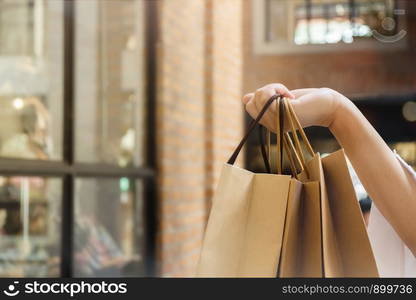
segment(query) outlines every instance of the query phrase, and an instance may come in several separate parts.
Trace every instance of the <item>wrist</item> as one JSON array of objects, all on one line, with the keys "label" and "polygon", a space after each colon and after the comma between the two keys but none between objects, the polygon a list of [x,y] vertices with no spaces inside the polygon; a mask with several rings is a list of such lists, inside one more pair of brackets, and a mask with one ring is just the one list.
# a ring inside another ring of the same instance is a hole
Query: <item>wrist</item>
[{"label": "wrist", "polygon": [[333,91],[334,100],[337,104],[333,114],[332,122],[328,125],[329,130],[335,135],[351,121],[348,120],[354,115],[354,110],[356,108],[352,101],[343,95],[335,91]]}]

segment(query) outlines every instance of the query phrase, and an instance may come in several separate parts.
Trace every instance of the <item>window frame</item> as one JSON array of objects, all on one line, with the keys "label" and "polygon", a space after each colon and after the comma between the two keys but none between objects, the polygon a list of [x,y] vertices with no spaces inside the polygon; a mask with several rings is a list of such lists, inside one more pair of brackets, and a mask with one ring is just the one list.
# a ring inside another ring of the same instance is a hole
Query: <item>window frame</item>
[{"label": "window frame", "polygon": [[[284,39],[271,41],[265,40],[267,27],[266,22],[270,16],[266,12],[267,1],[268,2],[272,0],[256,0],[251,3],[252,34],[253,42],[253,52],[260,55],[293,54],[323,53],[341,51],[360,51],[367,50],[390,51],[395,51],[408,48],[408,41],[406,36],[402,39],[394,43],[384,43],[380,42],[375,39],[361,40],[349,44],[345,43],[327,44],[314,44],[298,45],[291,43]],[[398,17],[399,27],[406,27],[406,19],[402,16]],[[399,0],[397,3],[398,9],[405,9],[405,1]],[[292,0],[280,0],[285,1],[292,2]],[[290,4],[295,5],[295,3]]]},{"label": "window frame", "polygon": [[64,20],[63,30],[64,34],[63,41],[64,56],[63,77],[63,152],[61,161],[48,161],[0,157],[0,174],[7,176],[36,176],[60,178],[62,182],[62,205],[61,250],[60,277],[73,278],[74,210],[74,191],[76,178],[115,178],[126,177],[132,180],[142,180],[144,188],[143,200],[144,240],[144,245],[139,245],[144,251],[143,262],[146,272],[145,276],[155,276],[155,266],[156,204],[156,158],[155,135],[150,133],[155,133],[156,63],[157,17],[157,6],[155,1],[144,1],[145,11],[144,17],[145,35],[145,46],[146,64],[145,68],[146,84],[146,124],[147,128],[146,145],[146,162],[143,166],[131,167],[120,167],[103,163],[87,163],[75,162],[75,140],[74,136],[75,124],[75,101],[74,97],[75,83],[74,77],[75,59],[74,55],[75,29],[75,10],[76,0],[62,0],[64,4],[63,16]]}]

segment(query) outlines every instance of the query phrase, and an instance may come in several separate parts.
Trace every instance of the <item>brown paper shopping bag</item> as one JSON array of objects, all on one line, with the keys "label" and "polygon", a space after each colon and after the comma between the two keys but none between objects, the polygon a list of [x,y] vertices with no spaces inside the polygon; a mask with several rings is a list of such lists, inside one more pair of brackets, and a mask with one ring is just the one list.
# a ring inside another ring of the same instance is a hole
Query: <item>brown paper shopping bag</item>
[{"label": "brown paper shopping bag", "polygon": [[212,206],[205,234],[197,270],[197,276],[202,277],[275,277],[277,273],[282,243],[287,201],[289,194],[293,192],[291,176],[272,174],[257,174],[244,170],[233,165],[238,154],[248,137],[271,103],[278,97],[276,96],[268,101],[258,117],[250,125],[247,133],[228,162],[223,168]]},{"label": "brown paper shopping bag", "polygon": [[302,184],[302,193],[300,198],[289,198],[288,202],[283,243],[282,250],[279,273],[279,277],[323,277],[322,260],[321,231],[320,205],[319,182],[308,182]]},{"label": "brown paper shopping bag", "polygon": [[297,277],[323,277],[322,260],[321,229],[320,206],[320,193],[319,182],[315,181],[311,181],[303,184],[302,207],[302,244],[300,258],[300,270]]},{"label": "brown paper shopping bag", "polygon": [[336,237],[336,234],[330,209],[328,197],[321,159],[319,153],[316,153],[313,157],[306,165],[306,169],[309,174],[309,179],[315,181],[319,181],[320,197],[320,208],[321,230],[322,261],[322,273],[323,277],[343,277],[343,273],[341,264],[341,260]]},{"label": "brown paper shopping bag", "polygon": [[328,198],[329,206],[337,239],[338,248],[340,253],[343,277],[378,277],[379,275],[364,221],[353,186],[344,151],[345,150],[341,149],[323,158],[322,161]]},{"label": "brown paper shopping bag", "polygon": [[262,174],[255,174],[231,165],[224,165],[214,199],[206,230],[198,268],[198,276],[207,277],[251,277],[255,276],[266,277],[275,277],[277,270],[281,246],[286,206],[290,183],[290,176]]},{"label": "brown paper shopping bag", "polygon": [[[303,171],[305,168],[289,136],[285,134],[283,143],[290,167],[295,177],[291,181],[286,210],[282,248],[278,274],[279,277],[322,277],[323,272],[322,267],[321,224],[320,200],[321,202],[319,181],[311,181],[306,175],[306,171],[296,175],[298,165]],[[283,117],[277,118],[281,121],[286,118],[290,117],[285,108],[285,103],[281,100],[279,109],[280,113]],[[261,139],[263,158],[267,152],[264,148],[265,146]],[[283,124],[277,127],[283,128]],[[266,157],[265,162],[269,160]]]},{"label": "brown paper shopping bag", "polygon": [[[321,160],[320,155],[314,152],[289,102],[285,100],[289,120],[294,122],[301,135],[312,158],[308,161],[304,158],[294,123],[291,124],[296,150],[305,170],[298,176],[302,182],[312,181],[319,182],[321,234],[322,258],[322,276],[327,277],[377,277],[378,273],[368,236],[348,170],[344,153],[342,149],[328,156]],[[303,238],[314,239],[307,233],[303,232]],[[307,227],[309,221],[305,221]],[[317,243],[311,242],[311,246]]]},{"label": "brown paper shopping bag", "polygon": [[301,197],[302,187],[302,183],[292,178],[292,183],[290,186],[290,191],[288,197],[286,212],[285,223],[280,264],[278,273],[279,277],[295,277],[299,276],[301,266],[299,261],[301,253],[303,231],[302,233],[302,201]]},{"label": "brown paper shopping bag", "polygon": [[[293,143],[288,133],[285,133],[285,140],[286,152],[292,165],[298,165],[302,172],[295,177],[302,183],[302,187],[301,197],[293,199],[289,197],[287,207],[284,236],[282,250],[279,273],[279,277],[323,277],[323,269],[321,211],[321,193],[319,171],[310,177],[308,171],[309,168],[314,166],[319,156],[314,155],[310,162],[311,166],[307,166],[303,154],[299,155],[300,147],[300,142],[297,135],[294,138],[296,147]],[[294,121],[285,98],[284,100],[284,114],[293,133],[296,134]],[[309,143],[304,134],[306,140],[305,143]],[[313,148],[308,144],[310,149]]]}]

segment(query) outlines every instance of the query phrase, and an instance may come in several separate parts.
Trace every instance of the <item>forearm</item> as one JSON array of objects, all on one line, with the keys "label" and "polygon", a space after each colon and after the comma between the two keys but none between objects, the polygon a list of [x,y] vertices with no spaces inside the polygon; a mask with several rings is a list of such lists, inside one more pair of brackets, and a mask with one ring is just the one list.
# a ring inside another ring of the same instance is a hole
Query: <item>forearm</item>
[{"label": "forearm", "polygon": [[367,191],[369,195],[374,201],[381,212],[391,224],[402,239],[412,251],[416,255],[416,188],[409,175],[400,164],[393,153],[379,135],[354,104],[340,94],[335,93],[334,97],[339,97],[341,103],[329,128],[345,151],[360,179]]},{"label": "forearm", "polygon": [[302,88],[304,89],[299,89],[291,90],[290,92],[297,98],[301,97],[312,92],[319,90],[319,88]]}]

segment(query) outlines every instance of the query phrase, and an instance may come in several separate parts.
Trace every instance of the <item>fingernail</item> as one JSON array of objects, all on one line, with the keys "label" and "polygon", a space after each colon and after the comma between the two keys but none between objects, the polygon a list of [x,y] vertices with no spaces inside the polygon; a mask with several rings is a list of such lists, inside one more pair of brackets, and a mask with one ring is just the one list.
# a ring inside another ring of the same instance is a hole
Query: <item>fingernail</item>
[{"label": "fingernail", "polygon": [[247,94],[243,96],[242,101],[245,105],[246,104],[250,101],[251,97],[251,94]]}]

